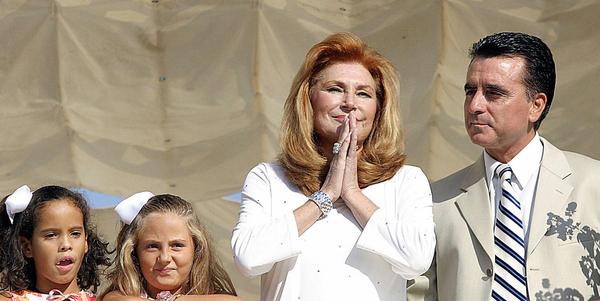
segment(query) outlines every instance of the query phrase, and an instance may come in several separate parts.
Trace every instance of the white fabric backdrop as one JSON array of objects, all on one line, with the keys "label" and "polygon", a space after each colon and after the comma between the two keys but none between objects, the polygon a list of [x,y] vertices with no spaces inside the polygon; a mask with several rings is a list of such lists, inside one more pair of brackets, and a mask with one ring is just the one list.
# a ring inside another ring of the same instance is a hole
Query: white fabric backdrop
[{"label": "white fabric backdrop", "polygon": [[[401,102],[409,163],[421,167],[433,181],[473,161],[481,151],[469,142],[462,123],[463,87],[469,46],[482,36],[499,31],[521,31],[540,36],[548,43],[556,57],[558,80],[554,105],[540,132],[558,146],[600,159],[600,110],[594,101],[600,77],[600,61],[596,57],[600,49],[600,2],[592,0],[553,1],[428,0],[17,0],[0,1],[0,114],[0,190],[5,194],[24,183],[36,187],[51,183],[82,187],[123,196],[141,190],[177,194],[196,203],[200,210],[220,210],[217,215],[202,213],[218,242],[222,257],[234,275],[227,245],[237,208],[217,198],[238,190],[247,171],[258,162],[273,159],[278,152],[278,134],[282,107],[293,77],[309,48],[334,31],[353,31],[395,63],[401,78]],[[255,301],[258,280],[248,281],[233,275],[243,297]],[[114,217],[107,211],[97,212],[107,239],[114,240]]]}]

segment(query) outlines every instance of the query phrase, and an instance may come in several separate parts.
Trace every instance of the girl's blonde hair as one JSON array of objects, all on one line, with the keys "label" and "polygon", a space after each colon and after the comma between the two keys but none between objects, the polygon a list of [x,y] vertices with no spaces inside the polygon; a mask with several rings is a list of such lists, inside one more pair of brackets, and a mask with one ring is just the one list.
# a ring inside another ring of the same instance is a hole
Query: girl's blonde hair
[{"label": "girl's blonde hair", "polygon": [[398,101],[399,91],[399,82],[395,69],[390,62],[352,33],[335,33],[311,48],[307,54],[304,62],[294,79],[290,92],[285,102],[282,122],[281,145],[282,151],[278,159],[291,182],[298,186],[303,193],[308,195],[320,189],[329,168],[326,157],[318,151],[319,138],[313,127],[313,114],[310,99],[310,91],[316,83],[321,71],[337,63],[354,62],[361,64],[369,71],[376,84],[377,110],[372,129],[364,143],[358,162],[358,181],[361,188],[390,179],[405,162],[403,135],[400,120],[400,113]]},{"label": "girl's blonde hair", "polygon": [[233,285],[228,275],[219,262],[211,242],[210,238],[194,212],[191,204],[177,196],[166,194],[153,196],[142,208],[130,225],[123,224],[117,238],[116,255],[114,264],[110,269],[107,278],[112,284],[101,294],[100,298],[112,291],[118,291],[127,296],[140,296],[144,288],[145,281],[141,272],[135,251],[135,247],[141,230],[143,226],[144,218],[151,213],[172,213],[185,219],[194,243],[194,256],[192,266],[188,280],[182,287],[180,293],[189,295],[222,294],[237,295]]}]

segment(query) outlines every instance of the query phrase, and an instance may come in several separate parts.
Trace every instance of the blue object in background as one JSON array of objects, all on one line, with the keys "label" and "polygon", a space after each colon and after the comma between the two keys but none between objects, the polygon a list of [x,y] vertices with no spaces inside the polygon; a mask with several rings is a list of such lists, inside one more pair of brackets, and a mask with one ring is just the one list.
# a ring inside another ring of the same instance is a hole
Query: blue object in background
[{"label": "blue object in background", "polygon": [[114,208],[123,198],[121,197],[103,193],[92,191],[85,188],[77,187],[71,189],[82,194],[87,200],[90,207],[95,209],[110,208]]},{"label": "blue object in background", "polygon": [[[120,201],[124,199],[123,197],[97,192],[85,188],[77,187],[71,189],[82,194],[83,194],[91,208],[95,209],[114,208]],[[237,203],[241,203],[241,193],[237,192],[232,194],[224,196],[223,199],[229,201]]]},{"label": "blue object in background", "polygon": [[223,197],[223,199],[229,201],[239,203],[241,202],[241,194],[242,193],[238,192]]}]

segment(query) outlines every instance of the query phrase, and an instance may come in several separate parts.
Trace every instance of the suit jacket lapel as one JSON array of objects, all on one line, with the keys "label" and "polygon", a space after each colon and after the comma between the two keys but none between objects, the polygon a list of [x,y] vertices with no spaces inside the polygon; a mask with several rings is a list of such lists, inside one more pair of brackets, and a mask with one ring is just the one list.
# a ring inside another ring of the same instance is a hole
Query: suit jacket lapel
[{"label": "suit jacket lapel", "polygon": [[490,214],[491,210],[488,190],[485,175],[484,159],[482,155],[471,167],[469,172],[462,184],[461,188],[465,193],[458,198],[456,203],[470,229],[490,258],[494,258],[493,241],[493,236],[492,223]]},{"label": "suit jacket lapel", "polygon": [[562,214],[573,188],[565,179],[571,174],[571,170],[567,161],[563,153],[546,140],[542,138],[544,149],[535,195],[535,199],[531,216],[531,220],[528,243],[528,256],[533,252],[548,229],[547,220],[549,211],[556,214]]}]

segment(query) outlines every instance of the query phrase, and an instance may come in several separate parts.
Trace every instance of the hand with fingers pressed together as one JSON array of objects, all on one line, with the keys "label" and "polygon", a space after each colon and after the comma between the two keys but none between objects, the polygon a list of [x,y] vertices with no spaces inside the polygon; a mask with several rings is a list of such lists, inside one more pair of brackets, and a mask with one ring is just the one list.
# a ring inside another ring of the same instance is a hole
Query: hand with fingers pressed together
[{"label": "hand with fingers pressed together", "polygon": [[[363,227],[370,216],[378,207],[363,195],[358,183],[357,168],[357,161],[361,147],[358,143],[357,124],[355,114],[352,110],[348,114],[341,125],[337,142],[334,145],[334,150],[336,144],[340,145],[338,153],[333,152],[330,161],[330,168],[322,187],[321,191],[327,194],[333,202],[340,200],[344,201],[352,211],[356,218]],[[358,203],[352,201],[360,202]]]},{"label": "hand with fingers pressed together", "polygon": [[[316,76],[317,80],[311,91],[310,100],[314,116],[314,126],[320,143],[318,146],[327,157],[330,163],[329,170],[320,190],[327,194],[334,203],[340,198],[346,202],[350,197],[361,193],[358,183],[357,172],[357,159],[362,145],[372,129],[377,111],[376,87],[374,80],[369,71],[361,63],[337,63],[323,70]],[[339,145],[339,152],[334,152],[336,144]]]},{"label": "hand with fingers pressed together", "polygon": [[[350,130],[351,119],[353,115],[351,111],[344,120],[341,126],[342,130],[340,131],[338,142],[334,143],[329,171],[322,186],[321,190],[329,196],[335,202],[341,197],[344,189],[345,179],[347,172],[347,164],[350,146],[353,134],[351,128]],[[335,148],[337,144],[339,147]]]}]

